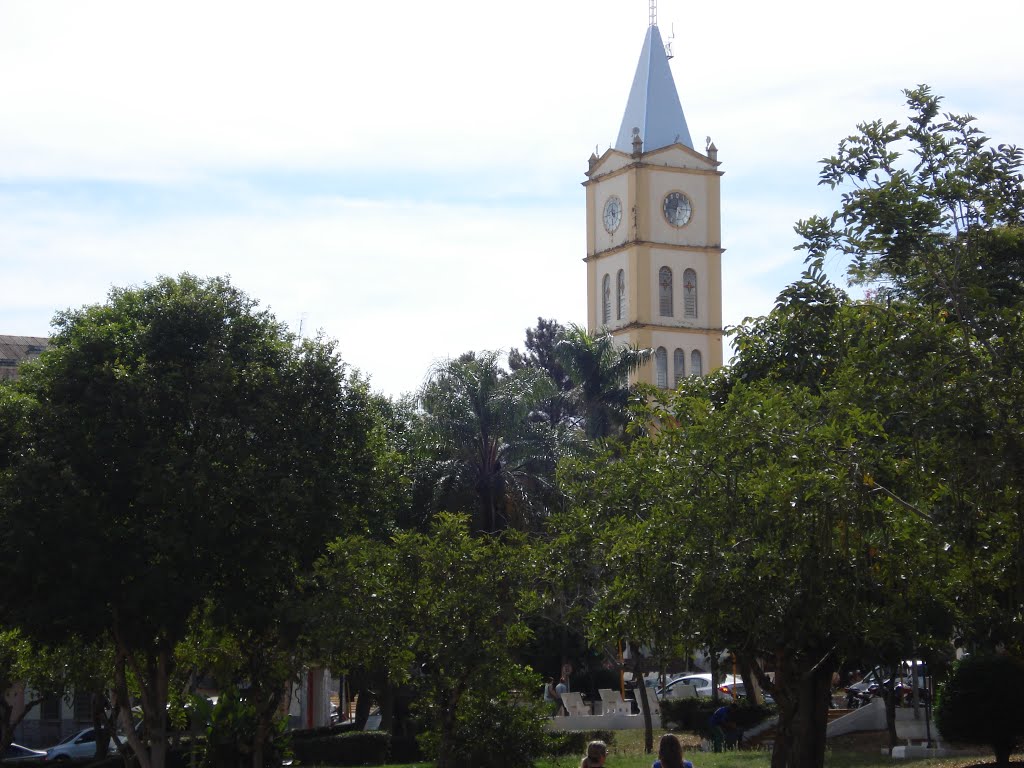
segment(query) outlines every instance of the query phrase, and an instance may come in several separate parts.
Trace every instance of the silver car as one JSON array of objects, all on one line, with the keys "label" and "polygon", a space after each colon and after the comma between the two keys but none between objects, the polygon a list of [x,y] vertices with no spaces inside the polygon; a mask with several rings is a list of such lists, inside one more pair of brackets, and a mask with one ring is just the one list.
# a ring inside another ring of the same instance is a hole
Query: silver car
[{"label": "silver car", "polygon": [[[88,760],[96,757],[96,732],[94,728],[87,728],[65,739],[58,744],[46,750],[45,760],[49,762],[63,760]],[[117,752],[117,744],[111,737],[108,751],[109,755]]]}]

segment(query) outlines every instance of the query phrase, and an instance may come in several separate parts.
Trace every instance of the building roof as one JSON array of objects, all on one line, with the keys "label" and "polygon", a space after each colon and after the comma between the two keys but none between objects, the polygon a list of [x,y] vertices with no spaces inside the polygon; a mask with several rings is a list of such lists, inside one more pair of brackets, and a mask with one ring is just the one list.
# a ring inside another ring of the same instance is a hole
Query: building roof
[{"label": "building roof", "polygon": [[643,142],[643,152],[650,151],[679,143],[694,149],[658,27],[653,24],[648,28],[615,147],[619,151],[629,153],[633,151],[633,131],[636,127]]},{"label": "building roof", "polygon": [[38,356],[49,343],[49,339],[45,337],[15,336],[0,335],[0,379],[12,379],[17,377],[17,368],[23,362],[33,359]]}]

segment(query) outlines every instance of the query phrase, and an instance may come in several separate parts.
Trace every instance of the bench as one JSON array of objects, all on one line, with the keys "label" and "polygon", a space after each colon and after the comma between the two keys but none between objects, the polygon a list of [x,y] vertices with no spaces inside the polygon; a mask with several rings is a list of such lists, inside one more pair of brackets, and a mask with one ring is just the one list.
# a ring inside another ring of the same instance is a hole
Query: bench
[{"label": "bench", "polygon": [[562,702],[569,716],[582,715],[591,715],[589,708],[583,700],[581,694],[576,692],[561,693]]},{"label": "bench", "polygon": [[608,689],[599,689],[599,693],[603,706],[602,710],[603,714],[632,714],[630,706],[622,698],[619,692]]}]

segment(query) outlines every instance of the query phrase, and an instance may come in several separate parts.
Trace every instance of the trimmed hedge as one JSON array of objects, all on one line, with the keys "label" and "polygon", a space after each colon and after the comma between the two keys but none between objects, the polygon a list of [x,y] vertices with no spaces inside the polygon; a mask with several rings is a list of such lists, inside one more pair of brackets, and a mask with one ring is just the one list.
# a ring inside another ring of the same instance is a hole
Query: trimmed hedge
[{"label": "trimmed hedge", "polygon": [[[711,733],[707,722],[715,710],[720,706],[732,703],[727,701],[714,702],[707,698],[691,698],[687,699],[671,699],[660,701],[662,716],[662,727],[669,730],[690,731],[706,737]],[[739,727],[746,730],[775,714],[773,707],[760,706],[741,701],[737,705],[734,719]]]},{"label": "trimmed hedge", "polygon": [[291,750],[295,759],[306,765],[360,766],[365,765],[381,765],[389,762],[391,755],[391,736],[387,732],[339,730],[335,728],[322,728],[309,731],[295,731],[291,733]]},{"label": "trimmed hedge", "polygon": [[614,740],[615,731],[595,729],[593,730],[554,731],[548,732],[547,737],[548,742],[546,748],[547,755],[554,756],[568,755],[572,754],[579,755],[585,754],[587,745],[590,741],[600,740],[611,746]]}]

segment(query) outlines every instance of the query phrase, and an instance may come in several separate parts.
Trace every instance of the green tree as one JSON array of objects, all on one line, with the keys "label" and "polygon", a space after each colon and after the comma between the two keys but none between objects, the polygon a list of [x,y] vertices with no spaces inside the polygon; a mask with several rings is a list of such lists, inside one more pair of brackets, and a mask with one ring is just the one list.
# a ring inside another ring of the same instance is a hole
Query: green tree
[{"label": "green tree", "polygon": [[517,349],[512,349],[509,353],[509,368],[513,371],[528,367],[542,369],[547,373],[554,385],[552,393],[547,397],[538,410],[538,414],[543,414],[552,428],[557,429],[565,426],[578,415],[576,405],[572,396],[574,383],[560,361],[557,352],[558,342],[565,336],[566,328],[556,321],[538,317],[537,325],[533,328],[526,328],[525,352],[521,352]]},{"label": "green tree", "polygon": [[1024,390],[1020,373],[1024,358],[1024,247],[1022,170],[1024,153],[1014,145],[991,146],[969,115],[940,114],[940,99],[923,86],[905,92],[910,113],[906,123],[875,121],[858,126],[858,133],[841,141],[837,154],[823,161],[821,183],[844,190],[841,207],[831,217],[814,217],[798,225],[810,262],[820,263],[838,253],[850,259],[850,278],[872,290],[875,335],[851,351],[847,391],[884,415],[891,471],[876,474],[877,489],[903,500],[949,551],[958,641],[977,648],[1024,647],[1024,573],[1019,564],[1024,561],[1024,431],[1020,427]]},{"label": "green tree", "polygon": [[559,450],[555,433],[544,420],[530,418],[535,409],[550,393],[551,382],[543,372],[530,366],[511,373],[503,369],[497,352],[469,353],[437,365],[419,394],[422,411],[420,439],[429,469],[427,475],[434,489],[433,508],[457,510],[472,513],[476,531],[492,533],[510,527],[522,529],[534,526],[543,516],[554,491],[552,480]]},{"label": "green tree", "polygon": [[0,750],[6,749],[13,740],[15,730],[29,713],[48,697],[62,696],[67,688],[65,661],[56,654],[44,652],[37,648],[16,629],[2,629],[0,633],[0,691],[5,692],[0,698]]},{"label": "green tree", "polygon": [[[517,742],[530,746],[538,741],[542,721],[528,705],[538,702],[539,678],[515,663],[514,654],[530,637],[525,618],[536,610],[536,597],[532,590],[534,556],[525,539],[511,531],[498,536],[472,536],[465,516],[437,515],[429,533],[400,531],[387,543],[354,537],[338,539],[320,568],[325,598],[323,610],[339,616],[331,631],[339,667],[371,660],[385,664],[393,680],[416,688],[420,715],[431,731],[427,743],[436,755],[439,768],[469,765],[525,765],[521,762],[504,762],[512,755],[523,757]],[[512,743],[504,755],[499,743],[508,737]],[[480,755],[479,746],[487,745],[491,755]],[[518,722],[511,737],[504,728]]]},{"label": "green tree", "polygon": [[[319,340],[298,343],[272,316],[224,279],[181,275],[138,288],[111,290],[107,303],[58,314],[50,347],[14,386],[34,403],[18,453],[3,478],[2,506],[6,577],[33,572],[14,604],[25,631],[41,640],[76,633],[86,639],[109,636],[115,650],[114,691],[118,704],[129,702],[129,677],[135,680],[150,742],[147,749],[130,726],[125,731],[144,768],[163,768],[167,747],[165,713],[175,651],[199,609],[216,604],[220,622],[258,626],[257,612],[272,615],[282,584],[312,565],[330,538],[351,529],[369,486],[374,459],[366,447],[370,425],[365,386],[348,375],[332,346]],[[128,706],[121,711],[128,727]]]},{"label": "green tree", "polygon": [[757,660],[770,660],[776,672],[772,689],[780,714],[773,766],[821,766],[824,756],[827,698],[834,669],[875,611],[885,610],[901,596],[888,593],[887,587],[914,578],[916,529],[906,525],[906,513],[889,498],[872,494],[863,481],[864,468],[874,460],[877,419],[831,393],[817,394],[799,386],[779,383],[735,384],[722,405],[715,402],[721,384],[713,379],[689,381],[647,415],[659,428],[629,443],[617,462],[596,461],[581,466],[574,510],[597,532],[590,557],[604,566],[595,579],[599,596],[590,620],[598,628],[668,647],[679,642],[712,649],[729,648],[751,664],[763,686],[770,685]]},{"label": "green tree", "polygon": [[622,433],[629,419],[628,410],[632,391],[627,379],[650,358],[651,351],[616,344],[611,333],[591,334],[579,326],[570,324],[556,345],[556,357],[574,384],[573,399],[581,417],[586,435],[591,439],[605,438]]}]

